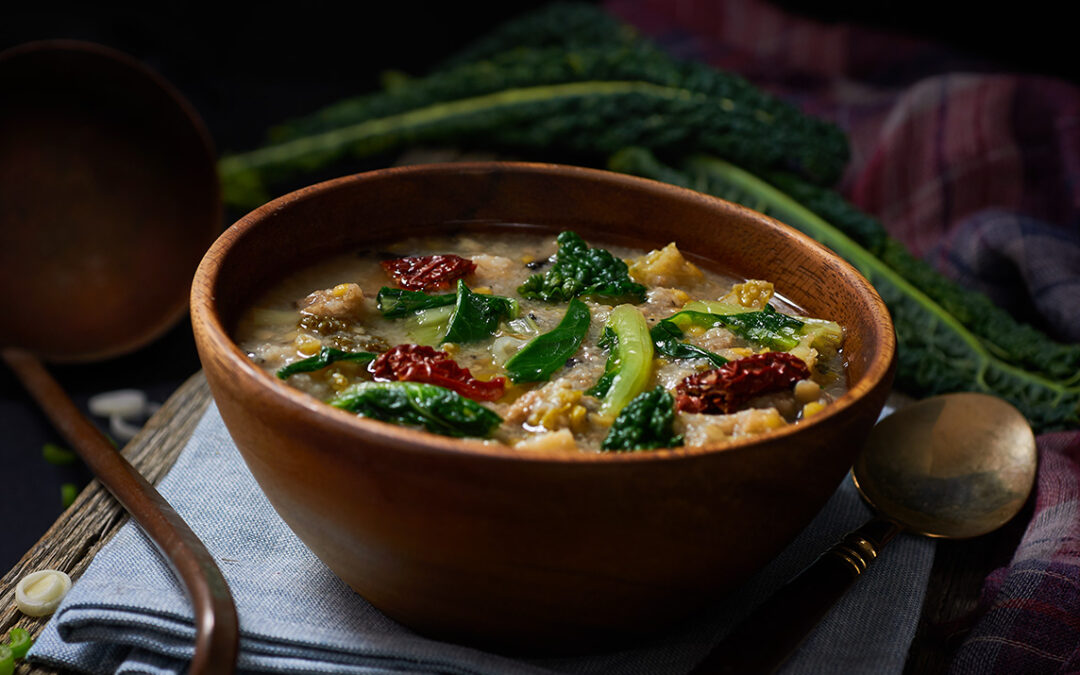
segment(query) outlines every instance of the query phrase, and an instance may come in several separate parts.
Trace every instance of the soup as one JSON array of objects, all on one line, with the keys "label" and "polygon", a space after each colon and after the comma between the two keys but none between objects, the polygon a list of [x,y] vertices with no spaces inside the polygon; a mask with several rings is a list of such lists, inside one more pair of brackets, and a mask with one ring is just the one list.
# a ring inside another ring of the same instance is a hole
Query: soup
[{"label": "soup", "polygon": [[841,326],[826,318],[806,317],[776,295],[770,281],[732,279],[692,264],[673,243],[653,251],[595,246],[569,231],[554,235],[507,231],[405,239],[381,249],[346,252],[301,270],[266,291],[239,321],[235,341],[259,367],[326,403],[364,416],[445,435],[505,444],[521,450],[558,449],[592,452],[631,451],[722,442],[797,423],[817,413],[845,390]]}]

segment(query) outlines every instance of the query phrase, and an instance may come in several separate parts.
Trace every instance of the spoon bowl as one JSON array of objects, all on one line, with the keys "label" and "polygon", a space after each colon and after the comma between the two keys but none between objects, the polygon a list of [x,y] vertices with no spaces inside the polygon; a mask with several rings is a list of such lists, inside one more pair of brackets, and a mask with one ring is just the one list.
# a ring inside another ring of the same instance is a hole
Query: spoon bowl
[{"label": "spoon bowl", "polygon": [[968,392],[935,396],[899,409],[874,426],[850,473],[858,492],[878,515],[849,534],[757,608],[699,664],[694,673],[771,673],[782,665],[857,578],[880,556],[882,548],[901,531],[939,538],[970,538],[990,533],[1010,521],[1025,505],[1034,484],[1037,462],[1035,437],[1029,423],[1015,407],[998,397]]},{"label": "spoon bowl", "polygon": [[1000,398],[978,393],[959,393],[929,398],[902,409],[881,421],[872,431],[866,446],[854,464],[852,478],[862,497],[878,512],[908,532],[943,538],[971,538],[994,531],[1010,520],[1025,505],[1035,477],[1036,455],[1034,434],[1021,412]]},{"label": "spoon bowl", "polygon": [[97,44],[69,41],[32,42],[0,53],[0,261],[0,355],[68,443],[153,541],[180,580],[192,602],[196,632],[191,673],[232,672],[238,647],[238,622],[230,591],[212,556],[178,514],[85,417],[41,362],[86,362],[125,354],[154,340],[184,316],[191,279],[200,258],[221,228],[221,210],[213,147],[198,117],[182,97],[163,79],[127,55]]}]

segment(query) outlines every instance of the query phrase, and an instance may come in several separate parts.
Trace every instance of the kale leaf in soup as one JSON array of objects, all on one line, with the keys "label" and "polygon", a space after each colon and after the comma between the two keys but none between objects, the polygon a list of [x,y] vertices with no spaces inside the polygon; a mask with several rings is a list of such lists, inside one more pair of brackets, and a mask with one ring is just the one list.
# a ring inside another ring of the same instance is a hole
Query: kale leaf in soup
[{"label": "kale leaf in soup", "polygon": [[777,297],[769,280],[736,280],[701,268],[685,258],[674,242],[653,251],[592,245],[570,230],[554,236],[511,231],[405,239],[377,252],[346,252],[305,269],[271,288],[243,315],[235,340],[259,367],[333,406],[366,417],[452,437],[471,438],[527,451],[623,452],[718,443],[797,423],[818,412],[844,391],[843,328],[827,318],[806,317]]}]

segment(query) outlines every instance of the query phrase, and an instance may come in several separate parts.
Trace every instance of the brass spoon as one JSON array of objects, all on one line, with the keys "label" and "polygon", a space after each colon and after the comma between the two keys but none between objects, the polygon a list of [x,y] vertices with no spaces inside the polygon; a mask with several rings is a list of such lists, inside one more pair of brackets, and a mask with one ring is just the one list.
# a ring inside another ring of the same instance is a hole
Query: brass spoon
[{"label": "brass spoon", "polygon": [[195,611],[196,637],[191,673],[230,672],[235,668],[239,627],[231,594],[213,558],[179,515],[78,409],[38,359],[69,363],[98,360],[130,352],[164,333],[185,314],[191,278],[199,260],[221,229],[221,209],[213,149],[201,122],[180,95],[161,78],[126,55],[98,45],[69,41],[49,41],[26,44],[0,53],[0,207],[0,354],[72,447],[149,536],[184,585]]},{"label": "brass spoon", "polygon": [[860,494],[877,513],[876,517],[847,536],[761,605],[700,663],[694,673],[771,673],[781,666],[862,572],[878,557],[883,546],[901,531],[941,538],[971,538],[994,531],[1010,520],[1024,505],[1032,489],[1036,467],[1036,444],[1030,425],[1017,409],[1000,398],[976,393],[956,393],[929,398],[900,409],[877,424],[852,469],[852,479]]}]

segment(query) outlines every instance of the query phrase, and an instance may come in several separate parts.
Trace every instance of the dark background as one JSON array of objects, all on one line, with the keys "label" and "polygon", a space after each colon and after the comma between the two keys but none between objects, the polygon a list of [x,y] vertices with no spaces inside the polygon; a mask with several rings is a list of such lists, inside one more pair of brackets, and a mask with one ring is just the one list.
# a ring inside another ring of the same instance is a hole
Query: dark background
[{"label": "dark background", "polygon": [[[376,89],[380,72],[391,68],[418,74],[497,23],[543,3],[521,2],[488,5],[445,3],[418,6],[413,3],[299,3],[289,6],[231,4],[214,7],[157,3],[151,11],[77,3],[36,2],[7,7],[0,23],[0,50],[36,39],[70,38],[94,41],[124,51],[160,73],[184,94],[203,119],[219,152],[248,149],[259,143],[268,127],[290,117],[304,114],[341,98]],[[1077,63],[1067,22],[1047,3],[1025,3],[1023,13],[986,13],[987,5],[895,2],[812,3],[784,1],[784,7],[828,21],[851,21],[946,42],[977,58],[997,62],[1003,70],[1025,70],[1077,80]],[[84,486],[91,477],[82,465],[53,466],[40,457],[44,442],[61,442],[6,369],[0,369],[0,521],[5,524],[0,541],[0,574],[10,568],[62,512],[60,489],[64,482]],[[80,406],[94,393],[129,387],[145,389],[153,401],[162,402],[181,383],[200,368],[186,319],[161,339],[134,354],[95,365],[55,367],[51,369]],[[225,224],[243,214],[224,213]]]}]

